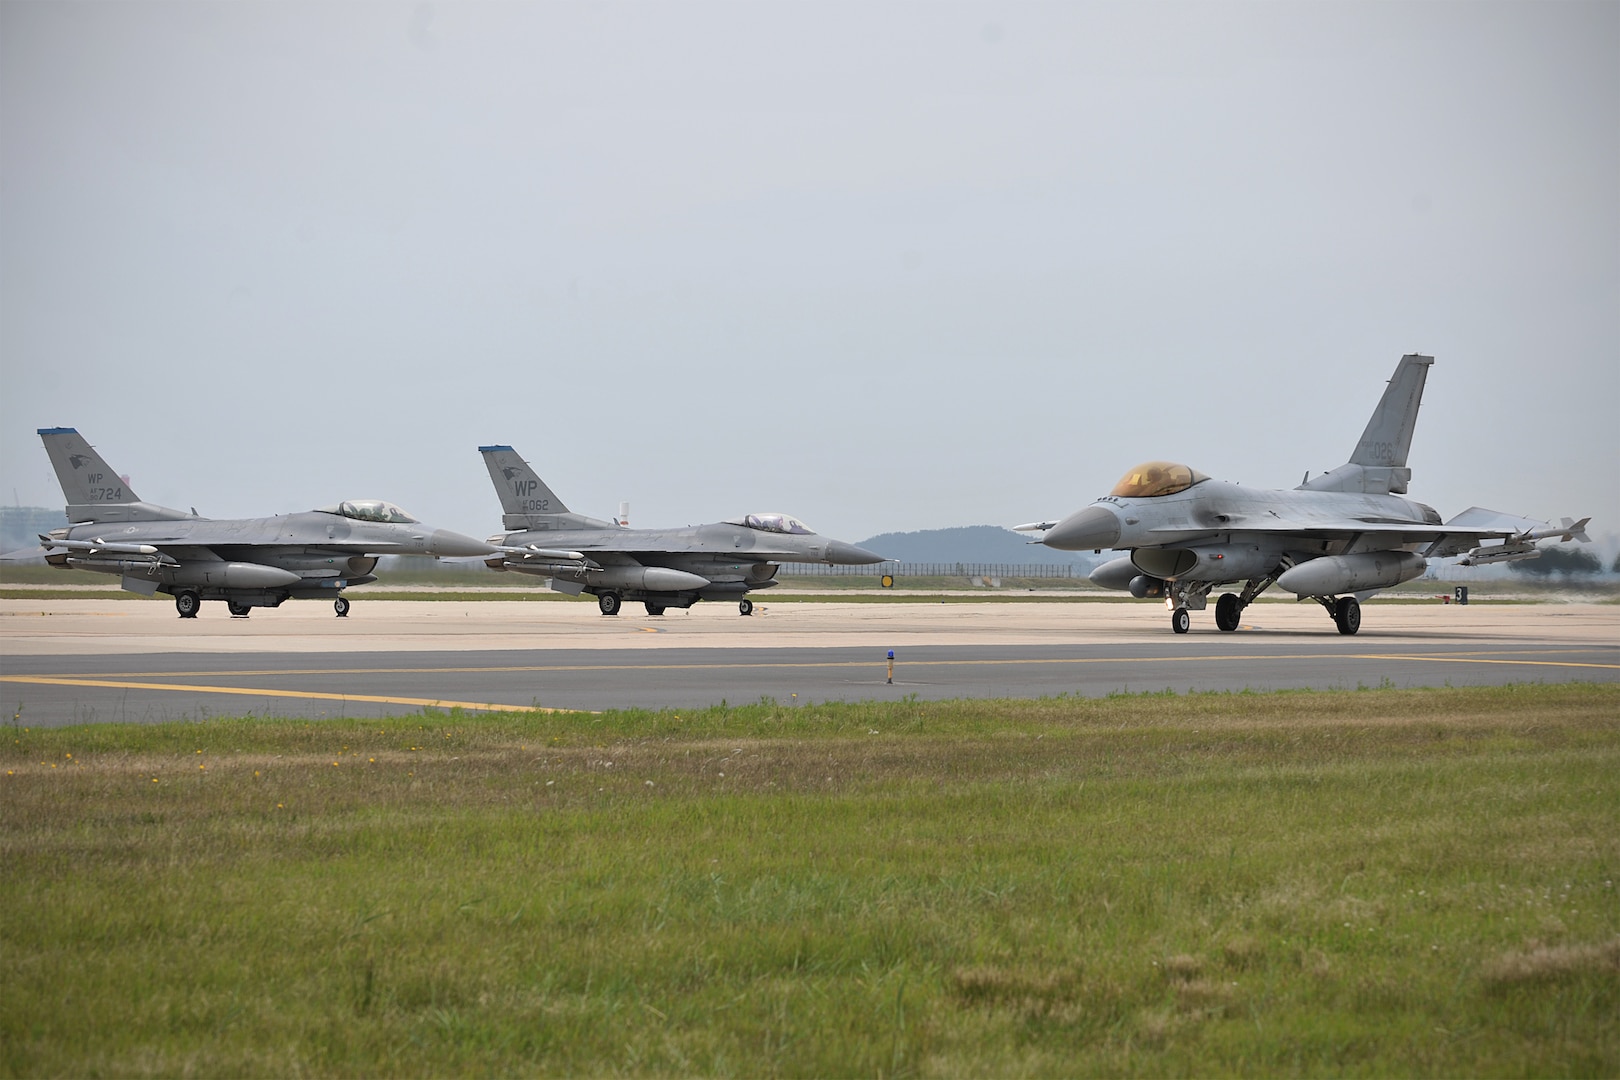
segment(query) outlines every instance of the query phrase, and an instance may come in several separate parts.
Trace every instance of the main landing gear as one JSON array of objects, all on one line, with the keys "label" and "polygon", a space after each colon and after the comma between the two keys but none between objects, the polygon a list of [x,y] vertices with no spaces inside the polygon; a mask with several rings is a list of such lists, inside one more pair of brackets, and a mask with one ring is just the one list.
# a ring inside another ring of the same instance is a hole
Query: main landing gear
[{"label": "main landing gear", "polygon": [[338,618],[343,618],[348,615],[350,608],[350,602],[345,598],[339,595],[334,602],[334,610]]},{"label": "main landing gear", "polygon": [[743,616],[751,616],[753,613],[754,606],[751,600],[744,598],[739,601],[739,614]]},{"label": "main landing gear", "polygon": [[250,605],[233,600],[227,599],[226,603],[229,614],[233,617],[245,618],[249,616],[251,609]]},{"label": "main landing gear", "polygon": [[175,606],[180,617],[184,619],[192,619],[198,616],[201,601],[200,594],[192,590],[184,590],[175,594]]},{"label": "main landing gear", "polygon": [[1334,621],[1341,635],[1353,635],[1358,632],[1361,621],[1359,601],[1353,596],[1339,597],[1331,610]]},{"label": "main landing gear", "polygon": [[622,605],[622,597],[616,592],[603,592],[598,595],[599,609],[604,616],[614,616],[618,614]]}]

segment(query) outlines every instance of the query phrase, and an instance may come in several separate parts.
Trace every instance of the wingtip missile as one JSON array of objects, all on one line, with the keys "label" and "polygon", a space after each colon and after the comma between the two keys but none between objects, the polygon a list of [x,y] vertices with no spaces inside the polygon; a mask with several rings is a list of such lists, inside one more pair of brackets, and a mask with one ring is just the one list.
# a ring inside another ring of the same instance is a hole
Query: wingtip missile
[{"label": "wingtip missile", "polygon": [[1555,538],[1560,542],[1570,542],[1591,543],[1590,539],[1585,530],[1590,520],[1589,516],[1576,521],[1568,517],[1562,517],[1560,525],[1524,532],[1512,538],[1510,542],[1521,543],[1532,543],[1539,540]]},{"label": "wingtip missile", "polygon": [[1054,521],[1042,521],[1040,522],[1031,522],[1013,526],[1011,531],[1027,532],[1046,531],[1052,529],[1058,523]]}]

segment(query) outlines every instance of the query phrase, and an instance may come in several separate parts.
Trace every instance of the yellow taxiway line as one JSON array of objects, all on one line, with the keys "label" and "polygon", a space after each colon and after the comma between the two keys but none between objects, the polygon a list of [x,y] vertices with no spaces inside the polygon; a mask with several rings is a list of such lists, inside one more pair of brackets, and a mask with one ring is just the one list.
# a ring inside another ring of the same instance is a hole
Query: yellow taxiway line
[{"label": "yellow taxiway line", "polygon": [[[1339,659],[1445,663],[1462,663],[1620,670],[1620,663],[1542,659],[1520,655],[1495,656],[1482,652],[1455,654],[1353,653],[1261,654],[1193,656],[1175,655],[1145,656],[948,659],[899,659],[897,663],[908,667],[973,666],[1079,665],[1243,661],[1315,661]],[[688,671],[724,667],[754,666],[779,669],[882,667],[886,660],[878,656],[871,659],[823,661],[787,661],[753,665],[701,663],[649,663],[453,666],[385,668],[367,667],[319,669],[256,669],[232,671],[189,671],[163,672],[160,678],[283,677],[349,675],[519,673],[650,671]],[[104,685],[85,681],[91,676],[0,676],[0,681],[34,680],[62,684]],[[151,673],[100,673],[105,679],[152,678]],[[178,689],[165,684],[142,685],[138,688]],[[470,708],[514,708],[510,706],[463,705]],[[298,696],[294,691],[266,691]],[[411,701],[386,697],[379,701]],[[113,686],[136,685],[119,682]]]},{"label": "yellow taxiway line", "polygon": [[74,687],[89,687],[206,693],[263,697],[278,697],[403,705],[424,708],[460,709],[501,712],[571,713],[584,711],[575,710],[383,695],[345,694],[311,691],[223,687],[191,684],[171,684],[74,677],[0,675],[0,682],[22,683]]},{"label": "yellow taxiway line", "polygon": [[[421,708],[460,709],[495,712],[575,713],[589,711],[412,697],[143,681],[152,675],[106,673],[99,677],[0,675],[0,682],[75,687],[87,687],[374,703]],[[1229,661],[1358,659],[1415,662],[1620,670],[1620,664],[1499,656],[1478,652],[1458,655],[1382,653],[1338,654],[1020,658],[901,660],[902,668],[945,666],[1013,666],[1063,664],[1082,665]],[[475,667],[459,666],[424,668],[363,668],[189,672],[164,673],[160,678],[281,677],[348,675],[586,672],[698,670],[720,666],[712,664],[627,664],[597,665],[567,664]],[[881,667],[881,659],[771,663],[762,666],[779,669],[854,667]]]}]

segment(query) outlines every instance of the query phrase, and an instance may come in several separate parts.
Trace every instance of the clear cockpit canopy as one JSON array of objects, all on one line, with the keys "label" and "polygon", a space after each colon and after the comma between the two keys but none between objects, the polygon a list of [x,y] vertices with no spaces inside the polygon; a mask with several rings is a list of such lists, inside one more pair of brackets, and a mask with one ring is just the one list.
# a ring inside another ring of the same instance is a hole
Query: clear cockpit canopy
[{"label": "clear cockpit canopy", "polygon": [[1185,465],[1162,461],[1154,461],[1139,465],[1127,472],[1111,491],[1110,496],[1122,498],[1147,498],[1168,495],[1183,491],[1210,478],[1206,475]]},{"label": "clear cockpit canopy", "polygon": [[798,535],[814,535],[814,531],[797,519],[790,515],[779,513],[749,514],[742,518],[728,519],[727,523],[738,525],[764,532]]},{"label": "clear cockpit canopy", "polygon": [[395,504],[382,500],[348,500],[336,505],[322,508],[321,512],[332,513],[359,521],[390,523],[416,523],[417,520]]}]

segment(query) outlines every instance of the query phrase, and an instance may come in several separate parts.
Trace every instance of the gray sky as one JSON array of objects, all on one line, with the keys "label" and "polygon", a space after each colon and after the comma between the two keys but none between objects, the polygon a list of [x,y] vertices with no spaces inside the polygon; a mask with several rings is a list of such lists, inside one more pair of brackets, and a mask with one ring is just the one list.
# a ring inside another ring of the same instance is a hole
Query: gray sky
[{"label": "gray sky", "polygon": [[1595,535],[1620,529],[1620,3],[1053,3],[39,3],[5,0],[0,25],[0,497],[35,506],[64,502],[34,429],[77,426],[146,499],[222,517],[280,513],[362,496],[390,498],[433,524],[485,536],[501,517],[475,446],[514,444],[574,510],[608,517],[629,499],[633,525],[673,525],[777,508],[837,537],[1063,515],[1105,492],[1132,463],[1163,456],[1248,485],[1287,487],[1345,460],[1402,353],[1436,355],[1412,452],[1413,495],[1451,516],[1473,504],[1539,517],[1593,514]]}]

